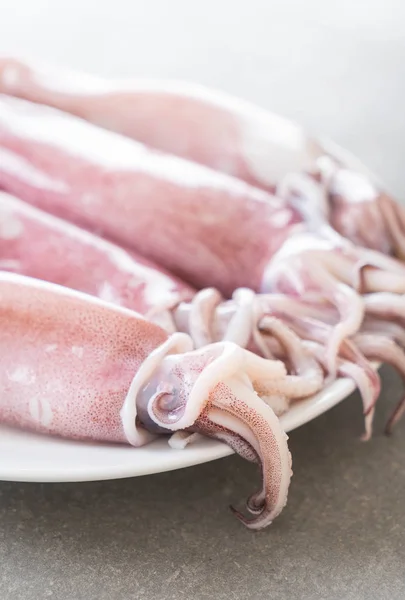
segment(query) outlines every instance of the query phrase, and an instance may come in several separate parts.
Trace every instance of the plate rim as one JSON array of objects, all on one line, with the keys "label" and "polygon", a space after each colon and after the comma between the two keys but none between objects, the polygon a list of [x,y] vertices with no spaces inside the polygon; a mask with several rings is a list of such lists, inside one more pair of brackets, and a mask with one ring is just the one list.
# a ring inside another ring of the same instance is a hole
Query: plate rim
[{"label": "plate rim", "polygon": [[[52,462],[49,466],[8,468],[4,461],[0,461],[0,481],[49,483],[86,482],[129,478],[160,473],[186,468],[220,459],[233,454],[233,450],[221,442],[204,438],[182,450],[172,449],[165,438],[159,439],[141,448],[135,448],[126,445],[76,441],[24,431],[0,424],[0,434],[6,432],[11,436],[11,445],[13,441],[13,436],[30,438],[44,447],[44,452],[49,445],[50,450],[61,447],[74,455],[78,451],[80,455],[95,451],[103,455],[110,451],[117,456],[118,462],[107,466],[102,464],[95,466],[56,467]],[[351,395],[356,389],[354,382],[346,377],[335,380],[313,397],[297,401],[280,419],[286,433],[290,432],[311,421],[332,408]],[[120,463],[120,458],[134,454],[139,460]],[[155,451],[158,455],[158,461],[150,461],[150,458]],[[149,455],[148,460],[142,464],[142,454]],[[31,441],[27,440],[27,446]]]}]

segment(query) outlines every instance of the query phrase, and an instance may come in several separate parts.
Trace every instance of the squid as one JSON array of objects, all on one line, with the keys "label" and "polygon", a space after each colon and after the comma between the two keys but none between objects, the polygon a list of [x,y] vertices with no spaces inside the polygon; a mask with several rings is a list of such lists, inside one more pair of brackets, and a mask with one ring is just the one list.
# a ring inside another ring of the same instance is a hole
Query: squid
[{"label": "squid", "polygon": [[[56,110],[6,96],[0,98],[0,186],[31,204],[118,242],[132,252],[141,253],[197,288],[209,287],[196,295],[188,307],[183,306],[177,311],[173,329],[190,332],[191,325],[197,346],[224,338],[246,347],[253,336],[262,355],[273,356],[264,347],[259,315],[271,314],[271,295],[279,293],[294,297],[302,307],[318,302],[337,308],[338,318],[329,335],[320,341],[326,348],[326,370],[333,377],[338,371],[338,356],[343,342],[360,331],[368,310],[364,299],[367,295],[377,301],[383,291],[385,307],[405,292],[405,268],[400,262],[376,252],[357,247],[318,220],[306,220],[292,203],[233,178],[172,156],[157,153],[129,139],[103,130]],[[301,397],[315,393],[324,382],[318,370],[311,367],[307,373],[316,373],[316,379],[307,378]],[[212,287],[237,301],[214,310],[220,303]],[[258,301],[252,295],[253,291],[260,292]]]},{"label": "squid", "polygon": [[[245,103],[198,86],[171,82],[113,82],[0,57],[0,189],[0,264],[1,315],[5,358],[1,370],[0,422],[68,438],[143,445],[164,434],[173,447],[181,447],[199,433],[225,442],[244,458],[261,465],[262,487],[247,500],[249,519],[233,508],[237,517],[252,530],[269,525],[285,505],[292,471],[287,439],[277,417],[295,400],[314,394],[336,376],[352,377],[361,391],[366,425],[364,439],[369,439],[380,383],[373,361],[390,362],[405,379],[405,338],[404,319],[405,267],[398,259],[404,258],[403,211],[364,167],[325,141],[307,137],[297,125]],[[387,425],[388,433],[405,411],[405,398],[399,402]]]},{"label": "squid", "polygon": [[300,300],[303,305],[318,301],[337,308],[339,318],[326,345],[327,366],[331,373],[336,372],[336,359],[342,342],[360,330],[366,313],[364,297],[385,294],[385,306],[405,292],[405,264],[376,251],[356,246],[316,217],[307,219],[292,202],[229,176],[174,156],[156,152],[137,142],[102,129],[54,109],[8,96],[0,96],[0,186],[23,200],[57,216],[82,226],[154,261],[197,288],[215,287],[228,299],[237,288],[248,288],[258,293],[282,293]]},{"label": "squid", "polygon": [[203,434],[226,442],[243,457],[261,465],[262,481],[261,490],[253,495],[261,501],[255,503],[254,515],[250,520],[234,509],[235,514],[251,529],[261,529],[273,521],[285,504],[291,476],[291,460],[286,435],[273,411],[257,394],[253,383],[264,381],[276,393],[289,383],[283,362],[262,358],[229,342],[219,342],[195,351],[191,338],[183,333],[169,334],[134,311],[67,288],[12,273],[0,272],[0,309],[2,357],[0,372],[0,421],[9,425],[66,438],[131,444],[136,447],[149,443],[158,435],[183,431]]},{"label": "squid", "polygon": [[[226,301],[217,290],[208,288],[198,292],[160,267],[101,238],[29,205],[5,192],[0,193],[0,269],[9,271],[51,282],[94,295],[101,299],[135,310],[161,326],[169,333],[180,331],[188,333],[192,337],[194,346],[199,348],[217,341],[230,341],[268,358],[277,357],[285,362],[290,375],[288,388],[278,395],[266,395],[265,386],[261,385],[261,396],[279,416],[288,410],[290,403],[319,392],[330,380],[325,380],[322,371],[326,369],[319,359],[319,355],[304,347],[303,341],[286,322],[279,310],[280,304],[285,306],[285,298],[268,295],[257,295],[247,289],[236,289],[231,300]],[[354,366],[350,367],[346,359],[346,370],[339,369],[339,374],[352,378],[361,390],[366,420],[379,395],[379,379],[374,370],[362,364],[362,372]],[[177,436],[171,444],[184,445],[194,438],[187,436],[181,440]],[[368,418],[366,436],[371,436],[371,422]]]},{"label": "squid", "polygon": [[132,309],[145,315],[158,309],[163,321],[165,314],[182,302],[191,301],[195,295],[196,290],[170,273],[136,253],[131,253],[120,247],[91,233],[32,206],[7,193],[0,191],[0,269],[44,280],[81,291],[112,303]]},{"label": "squid", "polygon": [[214,289],[206,289],[199,292],[157,265],[112,243],[38,209],[4,192],[0,192],[0,269],[43,280],[93,295],[103,300],[134,310],[161,326],[169,333],[180,331],[190,335],[197,349],[217,341],[230,341],[268,358],[273,358],[275,350],[289,366],[290,374],[288,392],[285,388],[282,396],[264,396],[278,415],[287,410],[290,401],[312,395],[322,388],[324,380],[322,369],[303,347],[300,339],[272,314],[271,297],[258,297],[249,289],[235,290],[232,300],[227,301]]},{"label": "squid", "polygon": [[0,60],[0,92],[54,107],[136,140],[161,151],[187,159],[240,179],[254,186],[294,198],[304,212],[319,212],[342,235],[356,244],[404,259],[405,210],[384,189],[383,185],[360,161],[328,140],[306,134],[300,126],[280,116],[232,96],[194,84],[177,81],[129,80],[110,80],[50,65],[3,56]]},{"label": "squid", "polygon": [[293,169],[299,170],[311,166],[313,160],[323,152],[319,143],[304,136],[300,128],[287,120],[223,93],[207,89],[200,85],[185,82],[144,80],[126,81],[114,81],[53,66],[9,57],[0,57],[0,92],[54,107],[87,120],[95,124],[132,138],[158,150],[190,160],[243,180],[257,187],[273,187],[280,177]]},{"label": "squid", "polygon": [[[96,296],[101,299],[137,311],[160,325],[170,333],[177,331],[187,332],[192,338],[194,346],[199,348],[217,341],[230,341],[268,358],[276,356],[288,365],[289,387],[282,395],[267,395],[262,383],[261,395],[278,416],[284,413],[293,401],[313,395],[322,389],[331,380],[325,380],[322,371],[327,367],[317,353],[307,349],[303,343],[308,337],[308,332],[292,331],[294,324],[288,323],[280,309],[286,307],[286,297],[267,295],[257,295],[247,289],[236,289],[232,299],[227,301],[215,289],[209,288],[198,292],[157,265],[112,243],[38,209],[4,192],[0,192],[0,269],[9,271],[55,283]],[[353,378],[362,393],[368,438],[371,434],[371,416],[380,391],[378,374],[364,361],[359,369],[345,358],[344,368],[339,367],[339,374]],[[291,314],[300,311],[290,300]],[[326,322],[328,315],[324,312],[317,318]],[[193,438],[187,437],[183,439],[183,446]],[[172,441],[179,447],[180,439]]]}]

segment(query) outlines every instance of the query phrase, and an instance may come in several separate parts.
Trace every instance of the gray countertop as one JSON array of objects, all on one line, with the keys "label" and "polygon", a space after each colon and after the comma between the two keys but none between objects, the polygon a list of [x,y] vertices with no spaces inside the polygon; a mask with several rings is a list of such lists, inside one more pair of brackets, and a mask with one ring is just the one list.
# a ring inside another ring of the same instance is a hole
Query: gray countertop
[{"label": "gray countertop", "polygon": [[[392,371],[384,370],[384,391],[379,402],[375,438],[365,445],[358,440],[362,429],[361,404],[357,394],[290,436],[295,469],[288,506],[274,525],[258,535],[247,531],[228,513],[228,504],[242,500],[257,484],[255,468],[235,457],[176,472],[113,482],[70,484],[0,483],[0,597],[6,600],[64,600],[177,599],[181,598],[242,600],[265,598],[312,600],[403,599],[405,595],[405,421],[390,440],[381,435],[384,420],[401,392],[401,383]],[[78,0],[54,2],[47,0],[4,0],[0,26],[0,52],[34,53],[97,72],[189,78],[236,93],[294,118],[350,148],[380,173],[399,198],[404,199],[405,179],[405,9],[402,0],[345,1],[305,0],[264,1],[206,0],[203,4],[182,0],[151,0],[147,2]]]}]

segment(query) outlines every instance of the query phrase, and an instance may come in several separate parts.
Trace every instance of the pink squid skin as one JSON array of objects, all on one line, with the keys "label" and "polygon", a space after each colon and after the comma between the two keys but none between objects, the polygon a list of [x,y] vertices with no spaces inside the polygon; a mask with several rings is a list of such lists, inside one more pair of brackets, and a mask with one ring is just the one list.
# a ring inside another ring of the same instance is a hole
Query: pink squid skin
[{"label": "pink squid skin", "polygon": [[0,100],[0,186],[32,204],[116,240],[120,244],[142,253],[197,287],[215,286],[227,297],[238,287],[247,287],[259,292],[282,292],[305,299],[316,293],[338,307],[341,319],[328,345],[328,364],[332,373],[340,341],[358,331],[365,313],[361,293],[387,291],[397,293],[405,293],[405,266],[377,253],[354,246],[318,220],[308,224],[293,204],[234,179],[172,156],[154,153],[136,142],[93,126],[79,119],[50,108],[3,96]]},{"label": "pink squid skin", "polygon": [[46,213],[0,190],[0,269],[44,280],[93,295],[103,300],[132,309],[144,315],[160,307],[163,311],[174,307],[183,301],[191,301],[196,292],[193,288],[153,263],[136,254],[127,251],[86,231]]},{"label": "pink squid skin", "polygon": [[[142,258],[129,253],[115,245],[86,231],[46,213],[4,192],[0,192],[0,269],[40,279],[93,295],[103,300],[135,310],[160,325],[170,333],[178,330],[190,334],[196,348],[218,341],[230,341],[270,358],[267,340],[270,330],[269,325],[261,332],[259,326],[264,315],[271,313],[271,307],[266,306],[265,297],[259,297],[249,290],[237,290],[230,301],[225,301],[215,289],[206,289],[198,293],[182,281]],[[292,337],[280,321],[274,334],[277,340],[286,340],[286,355],[296,375],[291,375],[286,400],[307,396],[318,391],[322,387],[323,379],[321,370],[302,348],[300,339]]]},{"label": "pink squid skin", "polygon": [[[284,201],[231,178],[169,156],[157,155],[136,143],[54,110],[3,96],[0,105],[0,185],[30,203],[110,237],[146,255],[198,287],[213,285],[228,296],[241,285],[259,291],[267,288],[268,278],[266,267],[272,256],[293,233],[302,226],[298,212]],[[187,174],[186,182],[179,185],[173,177],[173,169],[177,178]],[[330,352],[332,364],[337,342]],[[82,157],[87,151],[86,162]]]},{"label": "pink squid skin", "polygon": [[[120,309],[110,309],[90,297],[75,295],[67,290],[11,274],[0,273],[0,292],[2,300],[0,311],[3,357],[0,373],[0,385],[2,392],[0,402],[0,422],[44,433],[61,435],[65,437],[113,442],[128,442],[121,421],[119,412],[132,379],[146,357],[168,338],[165,332],[137,315]],[[152,438],[147,432],[139,431],[139,446]]]},{"label": "pink squid skin", "polygon": [[0,59],[0,92],[54,107],[80,117],[100,126],[132,138],[158,150],[182,157],[243,180],[252,185],[271,189],[287,171],[310,168],[317,156],[322,155],[322,148],[319,142],[306,136],[300,127],[279,116],[221,92],[208,89],[203,86],[184,82],[143,80],[127,81],[113,81],[56,67],[5,57]]},{"label": "pink squid skin", "polygon": [[191,339],[181,332],[170,336],[162,329],[133,312],[62,287],[9,273],[0,273],[0,314],[3,356],[0,371],[0,422],[39,432],[76,439],[126,443],[139,446],[149,442],[157,434],[184,430],[202,433],[228,442],[231,447],[250,460],[254,457],[261,464],[263,501],[260,513],[250,520],[238,515],[249,528],[258,529],[268,525],[285,506],[291,474],[291,459],[287,444],[287,437],[273,411],[257,395],[253,388],[252,381],[261,379],[264,373],[269,386],[273,379],[277,387],[286,376],[284,365],[280,362],[260,358],[231,343],[216,344],[193,351]]},{"label": "pink squid skin", "polygon": [[269,403],[277,414],[287,409],[289,402],[316,393],[322,388],[324,379],[320,368],[315,360],[305,352],[299,339],[292,336],[281,322],[269,318],[277,307],[272,297],[256,295],[249,290],[238,290],[230,301],[225,302],[219,293],[208,289],[198,293],[174,277],[142,259],[129,254],[124,250],[88,232],[39,210],[5,193],[0,191],[0,267],[4,270],[42,279],[94,295],[100,298],[132,309],[144,315],[148,315],[171,332],[179,329],[190,334],[198,348],[216,341],[228,340],[268,357],[272,356],[268,343],[269,337],[282,343],[284,347],[283,358],[291,364],[292,370],[288,392],[284,392],[285,400],[270,398]]},{"label": "pink squid skin", "polygon": [[[228,296],[238,287],[245,286],[259,291],[264,268],[269,259],[301,221],[300,213],[284,201],[240,181],[172,156],[156,153],[136,142],[93,126],[79,119],[52,109],[1,95],[0,100],[0,187],[48,212],[92,230],[148,257],[197,287],[215,286]],[[233,231],[231,236],[224,231]]]},{"label": "pink squid skin", "polygon": [[[314,295],[338,307],[340,318],[326,344],[327,371],[333,376],[337,371],[337,359],[341,342],[360,330],[365,313],[363,293],[387,291],[393,295],[405,293],[405,267],[397,261],[374,252],[357,248],[325,225],[313,233],[292,204],[233,179],[172,157],[154,154],[137,143],[50,108],[35,105],[14,98],[2,97],[0,104],[0,185],[29,202],[106,235],[151,257],[198,287],[215,285],[227,296],[240,286],[259,291],[282,292],[310,304]],[[179,183],[173,178],[173,169],[178,177],[187,175],[186,181]]]},{"label": "pink squid skin", "polygon": [[299,191],[303,211],[316,210],[328,218],[331,225],[342,235],[356,244],[405,259],[405,210],[384,191],[383,187],[360,161],[330,142],[309,136],[302,128],[287,119],[221,92],[184,82],[143,80],[114,81],[49,65],[3,57],[0,61],[0,92],[54,107],[87,120],[95,124],[130,137],[156,149],[188,159],[243,180],[252,185],[273,191],[286,187],[285,179],[310,178],[322,183],[308,194],[308,181]]},{"label": "pink squid skin", "polygon": [[[185,82],[140,80],[114,81],[49,65],[3,57],[0,61],[0,92],[43,104],[71,113],[97,125],[125,135],[156,149],[188,159],[243,180],[252,185],[274,191],[286,187],[285,179],[300,177],[304,188],[299,190],[303,210],[316,210],[328,218],[331,225],[342,235],[356,244],[405,259],[405,210],[384,191],[383,187],[360,161],[330,142],[312,137],[296,124],[275,114],[221,92]],[[308,193],[308,182],[303,182],[304,178],[314,178],[322,183]]]}]

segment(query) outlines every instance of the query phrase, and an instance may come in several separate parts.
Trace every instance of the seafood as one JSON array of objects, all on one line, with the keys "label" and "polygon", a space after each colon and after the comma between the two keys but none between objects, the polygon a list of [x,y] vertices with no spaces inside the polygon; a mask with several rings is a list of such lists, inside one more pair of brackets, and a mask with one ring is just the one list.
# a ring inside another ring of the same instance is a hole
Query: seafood
[{"label": "seafood", "polygon": [[[284,201],[235,179],[173,156],[157,153],[134,141],[98,128],[59,111],[6,96],[0,96],[0,185],[3,189],[44,210],[89,229],[141,254],[165,267],[196,287],[212,286],[229,296],[238,287],[260,288],[262,270],[270,254],[280,247],[288,229],[301,222],[300,215]],[[222,239],[225,228],[238,232],[240,223],[245,222],[245,230],[234,240]],[[270,240],[266,228],[259,229],[259,224],[269,222],[273,226]],[[263,246],[270,246],[264,255]],[[209,248],[203,236],[208,238]],[[252,270],[252,262],[258,265]]]},{"label": "seafood", "polygon": [[327,344],[327,362],[330,373],[336,372],[336,357],[343,340],[357,333],[361,327],[365,313],[364,294],[384,293],[405,294],[405,266],[393,259],[374,251],[355,246],[317,218],[309,220],[290,202],[238,180],[176,157],[154,152],[134,141],[101,129],[57,110],[2,95],[0,99],[0,186],[31,204],[88,228],[148,257],[198,288],[214,286],[228,298],[238,287],[247,287],[257,292],[282,293],[299,298],[303,304],[310,304],[315,297],[336,307],[340,317]]},{"label": "seafood", "polygon": [[[309,140],[298,127],[265,112],[197,87],[140,83],[130,88],[60,72],[58,77],[10,59],[0,60],[0,90],[12,95],[0,95],[0,188],[0,247],[0,295],[5,360],[0,371],[0,386],[8,392],[0,397],[0,421],[54,435],[143,445],[158,435],[174,435],[168,443],[181,448],[198,433],[223,441],[247,460],[261,464],[262,487],[246,501],[250,519],[232,509],[245,525],[256,530],[268,525],[284,507],[291,475],[291,461],[286,437],[277,418],[295,400],[313,395],[337,375],[353,378],[362,393],[366,440],[370,437],[380,382],[373,360],[391,363],[405,379],[404,326],[405,266],[388,254],[403,258],[402,212],[361,165],[356,172],[316,140]],[[405,411],[404,396],[387,423],[388,432]]]},{"label": "seafood", "polygon": [[159,307],[162,313],[186,300],[191,301],[195,294],[195,290],[182,281],[141,256],[127,251],[89,232],[40,210],[0,190],[0,269],[17,273],[44,280],[78,290],[98,297],[102,299],[134,310],[145,315],[150,311]]},{"label": "seafood", "polygon": [[[197,346],[224,338],[247,347],[253,339],[253,348],[265,356],[273,356],[266,348],[267,338],[260,317],[272,314],[272,295],[282,293],[295,298],[303,308],[316,302],[337,307],[338,318],[328,336],[314,340],[326,347],[326,369],[332,378],[338,371],[338,358],[342,342],[360,331],[366,314],[370,311],[370,301],[365,302],[366,293],[377,301],[382,291],[387,294],[381,305],[396,310],[398,295],[405,292],[405,266],[391,258],[372,251],[356,247],[318,220],[308,223],[294,206],[285,200],[226,176],[174,157],[155,153],[133,141],[88,124],[83,121],[50,108],[3,96],[0,101],[0,185],[28,202],[117,240],[123,245],[142,253],[197,287],[214,286],[228,296],[234,293],[234,304],[219,305],[215,291],[202,290],[187,307],[183,302],[176,313],[173,328],[190,332]],[[324,378],[312,367],[304,376],[303,397],[322,388]],[[288,319],[296,314],[296,309],[286,302],[282,319],[288,326]],[[237,290],[241,285],[263,293],[258,301],[251,292]],[[376,390],[375,378],[368,369],[369,388]],[[316,329],[325,317],[322,311],[310,328]],[[368,396],[364,401],[366,407],[373,403]],[[312,372],[318,374],[312,381],[307,375]],[[310,330],[304,339],[314,339]],[[276,412],[286,409],[285,402]]]},{"label": "seafood", "polygon": [[[55,283],[93,295],[110,302],[133,309],[159,324],[169,332],[182,331],[191,335],[195,347],[202,347],[216,341],[231,341],[269,358],[275,355],[287,364],[290,375],[288,393],[285,389],[281,395],[269,395],[262,389],[262,397],[279,416],[286,411],[291,402],[317,393],[326,383],[318,359],[305,349],[300,339],[283,323],[284,317],[279,313],[275,319],[280,300],[269,295],[257,295],[247,289],[234,290],[233,299],[226,301],[215,289],[206,289],[198,292],[158,266],[86,231],[33,207],[6,193],[0,191],[0,268],[9,271]],[[374,393],[370,393],[370,373],[363,375],[368,386],[360,385],[363,395],[366,415],[378,396],[374,370],[371,381]]]},{"label": "seafood", "polygon": [[[278,353],[287,361],[294,373],[289,380],[289,390],[281,403],[278,395],[267,400],[278,414],[288,408],[288,400],[300,398],[316,393],[323,386],[322,370],[303,348],[299,339],[282,324],[281,320],[271,319],[271,298],[258,297],[250,290],[236,290],[232,300],[225,301],[215,289],[208,289],[198,292],[158,266],[103,239],[31,206],[8,194],[0,191],[0,269],[44,280],[94,295],[99,298],[134,310],[160,325],[170,333],[181,331],[191,335],[195,347],[201,347],[216,341],[231,341],[269,358],[273,355],[268,343],[278,341],[282,348]],[[261,322],[265,315],[268,321],[266,326]]]},{"label": "seafood", "polygon": [[309,136],[296,124],[275,114],[221,92],[185,82],[142,80],[113,81],[53,66],[3,57],[0,61],[0,92],[48,105],[76,115],[98,125],[125,135],[155,148],[196,162],[241,179],[252,185],[294,197],[306,212],[319,211],[337,231],[354,243],[405,259],[405,210],[385,192],[382,185],[361,162],[329,141]]},{"label": "seafood", "polygon": [[393,256],[401,260],[405,260],[405,209],[387,193],[379,182],[361,166],[356,170],[353,166],[356,160],[343,154],[340,161],[326,154],[318,159],[312,173],[298,172],[291,172],[280,181],[275,192],[299,207],[307,214],[317,212],[340,234],[355,244]]},{"label": "seafood", "polygon": [[284,507],[291,475],[291,462],[286,435],[273,411],[257,395],[253,383],[259,381],[276,390],[289,382],[283,363],[261,358],[229,342],[216,343],[194,351],[191,339],[183,332],[168,336],[164,330],[134,312],[63,287],[10,273],[0,273],[2,362],[0,372],[0,420],[4,423],[40,432],[72,438],[127,443],[138,446],[148,443],[157,434],[169,434],[176,431],[199,432],[226,442],[242,456],[261,465],[262,477],[259,508],[255,504],[255,515],[250,521],[236,511],[237,516],[251,529],[267,526]]},{"label": "seafood", "polygon": [[220,92],[210,90],[199,85],[174,81],[137,80],[133,81],[111,81],[98,77],[71,71],[58,67],[3,57],[0,61],[0,92],[48,105],[76,115],[97,125],[125,135],[156,149],[188,159],[233,176],[259,187],[272,187],[283,175],[292,170],[310,167],[314,159],[322,153],[322,147],[315,141],[307,138],[299,127],[283,118]]}]

